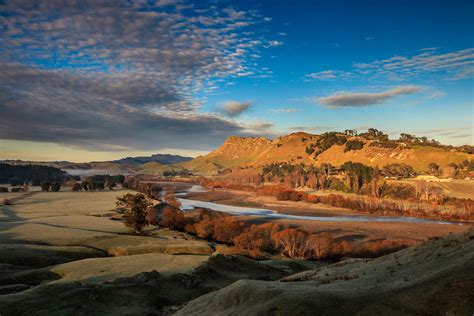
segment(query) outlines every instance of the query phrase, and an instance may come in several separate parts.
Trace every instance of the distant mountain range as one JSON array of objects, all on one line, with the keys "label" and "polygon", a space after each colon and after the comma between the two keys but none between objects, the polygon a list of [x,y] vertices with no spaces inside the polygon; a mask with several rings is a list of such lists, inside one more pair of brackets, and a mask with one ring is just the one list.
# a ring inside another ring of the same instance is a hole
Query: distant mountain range
[{"label": "distant mountain range", "polygon": [[17,165],[37,164],[51,166],[67,171],[70,175],[82,175],[105,174],[109,174],[113,175],[118,174],[129,174],[146,173],[157,174],[166,171],[179,171],[183,168],[171,166],[174,164],[187,162],[194,158],[167,154],[155,154],[147,157],[128,157],[113,161],[95,162],[78,163],[66,161],[40,161],[6,160],[0,161],[5,163]]}]

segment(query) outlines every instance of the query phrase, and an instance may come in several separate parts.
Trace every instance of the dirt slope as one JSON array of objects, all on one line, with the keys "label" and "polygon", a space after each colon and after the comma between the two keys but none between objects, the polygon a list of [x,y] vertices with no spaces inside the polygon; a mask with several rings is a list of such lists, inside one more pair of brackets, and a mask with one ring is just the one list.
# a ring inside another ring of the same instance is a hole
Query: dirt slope
[{"label": "dirt slope", "polygon": [[418,246],[409,248],[393,254],[370,261],[346,261],[315,270],[305,272],[272,282],[247,280],[241,280],[214,293],[210,293],[190,302],[176,314],[181,315],[266,315],[270,314],[283,315],[307,315],[311,314],[338,315],[348,314],[377,315],[423,314],[428,315],[471,315],[474,311],[474,233],[428,241]]}]

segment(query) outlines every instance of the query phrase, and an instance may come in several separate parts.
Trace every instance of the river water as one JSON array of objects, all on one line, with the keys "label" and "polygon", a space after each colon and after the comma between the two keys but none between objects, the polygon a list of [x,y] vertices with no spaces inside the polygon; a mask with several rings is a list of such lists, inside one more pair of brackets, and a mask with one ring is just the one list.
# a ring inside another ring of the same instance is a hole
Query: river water
[{"label": "river water", "polygon": [[333,216],[311,216],[293,215],[281,213],[268,209],[247,207],[243,207],[227,205],[210,202],[181,198],[187,193],[196,192],[206,192],[205,188],[199,185],[194,185],[190,188],[182,191],[176,194],[178,200],[181,202],[183,211],[190,210],[197,208],[208,208],[217,211],[237,215],[251,215],[262,216],[281,219],[307,220],[320,221],[328,221],[351,222],[357,221],[362,222],[393,222],[418,223],[454,224],[455,223],[427,219],[423,219],[411,217],[396,217],[355,215],[353,216],[341,216],[337,215]]}]

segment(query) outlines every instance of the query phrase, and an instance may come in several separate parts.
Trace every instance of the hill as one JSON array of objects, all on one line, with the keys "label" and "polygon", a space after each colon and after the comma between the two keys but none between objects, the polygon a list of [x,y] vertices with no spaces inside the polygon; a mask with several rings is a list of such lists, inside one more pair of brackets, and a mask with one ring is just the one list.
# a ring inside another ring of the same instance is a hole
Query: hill
[{"label": "hill", "polygon": [[162,164],[174,164],[189,161],[193,159],[192,157],[186,157],[178,155],[164,154],[154,154],[150,156],[128,157],[117,160],[111,161],[114,163],[136,166],[142,165],[151,162],[156,162]]},{"label": "hill", "polygon": [[138,166],[136,173],[148,174],[152,174],[154,175],[159,174],[163,174],[163,172],[177,172],[182,170],[182,168],[177,167],[170,165],[163,164],[158,162],[149,162],[142,165]]},{"label": "hill", "polygon": [[[243,137],[231,136],[219,148],[204,156],[200,156],[190,161],[178,164],[178,165],[196,173],[207,174],[214,174],[223,169],[235,167],[259,167],[276,162],[287,162],[293,164],[305,164],[320,165],[324,163],[329,163],[335,166],[339,166],[348,161],[359,162],[373,167],[377,166],[380,168],[388,164],[397,163],[404,163],[410,165],[418,172],[426,172],[428,164],[435,162],[442,168],[452,163],[458,164],[465,160],[472,160],[473,155],[448,146],[442,146],[411,144],[395,141],[389,141],[381,145],[388,144],[394,148],[379,147],[379,142],[373,139],[369,139],[359,136],[351,136],[340,133],[336,136],[344,139],[344,143],[340,145],[336,142],[332,144],[326,134],[318,135],[299,132],[277,138],[273,140],[261,137]],[[347,141],[358,142],[362,143],[362,149],[346,151]],[[322,152],[316,156],[315,152],[321,148]]]},{"label": "hill", "polygon": [[114,175],[121,174],[147,173],[154,174],[161,173],[164,171],[178,171],[183,169],[181,167],[171,166],[172,164],[185,162],[191,160],[191,157],[185,157],[177,155],[163,154],[155,154],[147,157],[143,156],[139,157],[129,157],[112,161],[78,163],[66,161],[34,161],[12,160],[4,160],[0,162],[12,165],[40,165],[58,168],[67,172],[72,175],[83,175],[106,174]]},{"label": "hill", "polygon": [[474,311],[474,237],[472,229],[468,234],[427,241],[423,244],[372,260],[348,260],[321,268],[304,272],[276,281],[240,280],[218,291],[204,295],[186,304],[176,315],[207,315],[211,314],[230,315],[310,315],[314,314],[333,315],[398,315],[402,314],[419,315],[471,315]]}]

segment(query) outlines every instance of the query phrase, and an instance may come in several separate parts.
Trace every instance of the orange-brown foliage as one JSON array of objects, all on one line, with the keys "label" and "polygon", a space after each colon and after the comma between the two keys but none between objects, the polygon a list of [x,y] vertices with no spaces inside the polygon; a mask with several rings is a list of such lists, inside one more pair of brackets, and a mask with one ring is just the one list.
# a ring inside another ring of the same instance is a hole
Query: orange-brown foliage
[{"label": "orange-brown foliage", "polygon": [[268,223],[259,225],[252,225],[249,229],[238,236],[233,240],[235,246],[241,249],[247,249],[260,251],[272,253],[276,251],[276,246],[275,241],[272,236],[277,233],[280,229],[279,225]]}]

